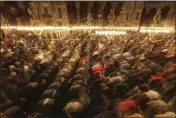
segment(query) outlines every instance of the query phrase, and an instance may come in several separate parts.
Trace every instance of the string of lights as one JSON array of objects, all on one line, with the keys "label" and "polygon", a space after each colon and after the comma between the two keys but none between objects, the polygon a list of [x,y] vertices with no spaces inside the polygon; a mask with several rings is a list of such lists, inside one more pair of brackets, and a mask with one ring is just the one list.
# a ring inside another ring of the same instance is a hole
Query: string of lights
[{"label": "string of lights", "polygon": [[[37,30],[35,31],[51,30],[83,30],[87,29],[92,30],[121,30],[136,31],[139,29],[136,27],[105,27],[89,26],[75,26],[71,27],[67,26],[63,27],[47,26],[36,26],[32,27],[28,26],[1,26],[1,29],[10,29],[23,30],[30,31]],[[146,32],[154,32],[155,34],[155,32],[159,33],[157,32],[165,33],[169,33],[174,31],[174,28],[170,27],[140,27],[140,30],[139,31],[143,33]]]},{"label": "string of lights", "polygon": [[124,32],[120,31],[116,32],[118,31],[96,31],[95,33],[99,35],[125,35],[127,33],[123,31]]}]

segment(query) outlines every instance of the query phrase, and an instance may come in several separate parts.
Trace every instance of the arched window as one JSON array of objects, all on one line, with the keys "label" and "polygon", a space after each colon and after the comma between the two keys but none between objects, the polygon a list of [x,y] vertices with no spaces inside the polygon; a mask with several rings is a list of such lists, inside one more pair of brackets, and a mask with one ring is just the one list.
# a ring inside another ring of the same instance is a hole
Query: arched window
[{"label": "arched window", "polygon": [[80,22],[82,23],[86,23],[87,14],[88,10],[88,2],[87,2],[83,1],[85,2],[80,2],[80,10],[79,8],[80,12]]},{"label": "arched window", "polygon": [[49,14],[49,12],[47,8],[45,6],[44,9],[44,14],[47,15]]},{"label": "arched window", "polygon": [[108,16],[110,12],[110,10],[112,7],[110,3],[111,2],[107,2],[107,4],[105,6],[103,13],[103,24],[104,26],[108,25]]},{"label": "arched window", "polygon": [[149,25],[153,22],[153,18],[156,14],[157,11],[156,8],[151,8],[147,14],[145,18],[147,19],[147,24]]},{"label": "arched window", "polygon": [[118,3],[115,9],[115,15],[117,18],[120,14],[121,9],[123,5],[123,3],[119,2],[121,3]]},{"label": "arched window", "polygon": [[59,18],[62,18],[61,8],[58,8],[58,14]]},{"label": "arched window", "polygon": [[161,13],[162,19],[166,19],[169,12],[170,8],[169,6],[162,8]]},{"label": "arched window", "polygon": [[47,18],[46,17],[48,18],[49,17],[51,17],[49,10],[47,7],[44,7],[43,10],[43,15],[42,13],[43,17]]}]

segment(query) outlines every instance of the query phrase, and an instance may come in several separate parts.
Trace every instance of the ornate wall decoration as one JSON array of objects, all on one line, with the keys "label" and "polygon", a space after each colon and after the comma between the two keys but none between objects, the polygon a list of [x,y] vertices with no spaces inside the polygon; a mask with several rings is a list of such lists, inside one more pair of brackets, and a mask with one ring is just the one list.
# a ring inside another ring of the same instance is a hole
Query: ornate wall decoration
[{"label": "ornate wall decoration", "polygon": [[[7,19],[1,14],[1,25],[5,26],[9,26],[9,23]],[[5,29],[7,30],[3,30],[3,31],[5,35],[6,37],[8,33],[9,34],[11,31],[11,29]]]},{"label": "ornate wall decoration", "polygon": [[120,13],[119,19],[120,18],[119,20],[122,22],[125,22],[126,16],[126,9],[123,7]]},{"label": "ornate wall decoration", "polygon": [[8,20],[1,14],[1,25],[6,26],[10,25],[9,24]]},{"label": "ornate wall decoration", "polygon": [[115,9],[111,9],[110,12],[110,14],[108,16],[108,21],[110,26],[113,26],[114,24],[115,17],[114,10]]},{"label": "ornate wall decoration", "polygon": [[38,18],[38,14],[33,2],[30,2],[29,5],[28,12],[31,17],[30,21],[30,25],[33,26],[34,25],[38,25],[39,23],[37,19],[38,19],[37,16]]},{"label": "ornate wall decoration", "polygon": [[153,26],[159,26],[160,25],[161,17],[161,9],[159,8],[156,14],[153,18],[153,22],[151,26],[155,27]]},{"label": "ornate wall decoration", "polygon": [[87,23],[88,25],[92,25],[92,21],[93,19],[91,14],[90,11],[87,15]]},{"label": "ornate wall decoration", "polygon": [[68,25],[69,24],[68,21],[68,17],[66,13],[64,11],[63,16],[64,25]]},{"label": "ornate wall decoration", "polygon": [[57,17],[55,13],[53,13],[52,18],[52,23],[55,27],[56,26],[58,25],[57,21]]},{"label": "ornate wall decoration", "polygon": [[126,23],[126,10],[123,6],[120,12],[120,15],[118,16],[116,21],[115,24],[116,25],[120,26],[124,26]]},{"label": "ornate wall decoration", "polygon": [[[162,25],[160,25],[161,19],[161,9],[159,8],[156,14],[153,18],[153,23],[152,21],[151,27],[158,27]],[[153,37],[158,33],[154,33],[150,32],[152,33],[148,33],[151,41],[152,41]]]}]

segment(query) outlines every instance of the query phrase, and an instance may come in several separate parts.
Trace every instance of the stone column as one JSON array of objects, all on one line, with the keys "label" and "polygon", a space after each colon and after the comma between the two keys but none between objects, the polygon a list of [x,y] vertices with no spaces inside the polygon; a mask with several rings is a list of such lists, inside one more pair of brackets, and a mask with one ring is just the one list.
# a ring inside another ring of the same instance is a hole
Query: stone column
[{"label": "stone column", "polygon": [[80,22],[80,3],[81,2],[77,1],[75,3],[77,14],[77,24],[81,23]]}]

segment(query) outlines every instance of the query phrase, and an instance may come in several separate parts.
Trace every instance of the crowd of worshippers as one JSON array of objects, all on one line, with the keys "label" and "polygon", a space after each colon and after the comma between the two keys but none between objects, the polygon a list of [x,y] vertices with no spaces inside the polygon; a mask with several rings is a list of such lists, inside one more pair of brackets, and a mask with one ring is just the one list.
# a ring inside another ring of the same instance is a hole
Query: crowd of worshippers
[{"label": "crowd of worshippers", "polygon": [[31,32],[15,32],[4,36],[1,40],[1,49],[0,54],[1,58],[0,65],[0,118],[145,118],[176,118],[176,70],[175,43],[174,34],[166,34],[168,35],[157,34],[152,37],[148,34],[132,33],[125,35],[111,37],[103,36],[98,36],[94,34],[84,33],[72,34],[68,37],[56,39],[40,37]]}]

